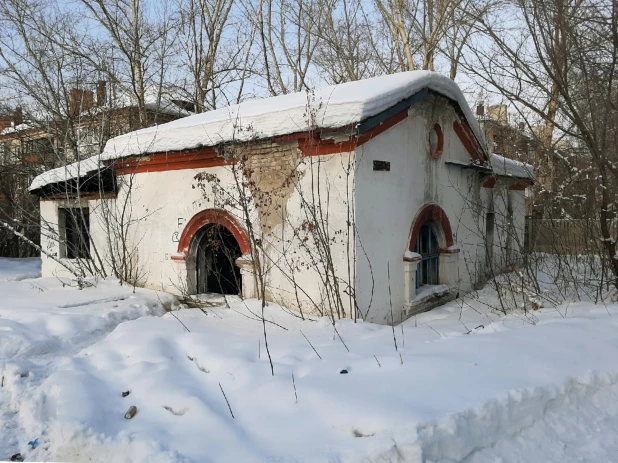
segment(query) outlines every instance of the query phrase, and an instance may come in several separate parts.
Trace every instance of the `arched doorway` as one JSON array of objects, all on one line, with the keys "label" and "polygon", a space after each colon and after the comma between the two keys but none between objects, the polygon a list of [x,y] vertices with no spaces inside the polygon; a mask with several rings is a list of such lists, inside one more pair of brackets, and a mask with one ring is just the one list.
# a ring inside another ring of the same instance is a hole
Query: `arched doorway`
[{"label": "arched doorway", "polygon": [[243,291],[242,274],[237,261],[241,256],[250,256],[251,250],[247,234],[236,218],[228,212],[218,209],[207,209],[197,213],[186,225],[181,235],[178,245],[178,253],[183,256],[186,263],[187,275],[187,289],[189,294],[217,293],[222,294],[239,294]]},{"label": "arched doorway", "polygon": [[242,254],[239,244],[231,231],[219,224],[214,223],[203,226],[194,237],[190,253],[195,260],[195,288],[197,294],[214,293],[236,295],[240,294],[242,287],[240,267],[235,262]]}]

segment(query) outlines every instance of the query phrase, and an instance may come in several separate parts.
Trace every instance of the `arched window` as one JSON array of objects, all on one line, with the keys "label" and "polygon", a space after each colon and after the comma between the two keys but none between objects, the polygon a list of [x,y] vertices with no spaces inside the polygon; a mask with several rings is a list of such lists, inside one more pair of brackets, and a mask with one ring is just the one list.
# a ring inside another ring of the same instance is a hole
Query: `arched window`
[{"label": "arched window", "polygon": [[436,234],[430,223],[423,223],[416,239],[415,252],[421,255],[421,261],[418,265],[416,283],[417,288],[424,285],[435,285],[439,284],[439,248]]},{"label": "arched window", "polygon": [[[413,255],[404,255],[404,262],[408,262],[412,265],[416,265],[416,269],[405,267],[409,275],[414,275],[414,282],[410,282],[408,286],[410,290],[426,285],[450,284],[455,281],[451,272],[457,267],[450,264],[457,262],[453,258],[459,250],[454,247],[454,238],[447,214],[438,204],[428,203],[421,207],[413,220],[407,248]],[[414,298],[414,292],[410,292],[410,303]]]}]

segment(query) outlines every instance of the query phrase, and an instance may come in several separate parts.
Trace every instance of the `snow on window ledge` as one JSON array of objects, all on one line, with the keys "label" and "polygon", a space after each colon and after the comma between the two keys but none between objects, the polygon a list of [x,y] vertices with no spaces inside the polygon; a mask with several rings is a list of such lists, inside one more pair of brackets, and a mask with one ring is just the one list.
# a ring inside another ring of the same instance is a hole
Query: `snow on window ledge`
[{"label": "snow on window ledge", "polygon": [[424,285],[419,287],[416,291],[416,295],[413,303],[426,301],[424,300],[434,297],[440,297],[450,292],[450,288],[448,285],[440,284],[438,285]]}]

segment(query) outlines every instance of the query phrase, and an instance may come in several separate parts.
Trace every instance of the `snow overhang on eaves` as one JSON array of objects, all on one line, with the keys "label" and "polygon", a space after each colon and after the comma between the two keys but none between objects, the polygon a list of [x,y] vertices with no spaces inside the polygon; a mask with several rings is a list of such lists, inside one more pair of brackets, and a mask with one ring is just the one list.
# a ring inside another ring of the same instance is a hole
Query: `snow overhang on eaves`
[{"label": "snow overhang on eaves", "polygon": [[84,165],[82,171],[70,173],[66,172],[68,167],[76,167],[77,162],[69,166],[63,167],[46,172],[45,174],[58,174],[64,171],[66,173],[64,177],[55,181],[41,182],[38,184],[33,183],[29,189],[30,193],[42,199],[54,200],[65,199],[107,197],[111,194],[115,194],[117,190],[116,176],[112,168],[104,165],[99,165],[94,169],[87,169]]},{"label": "snow overhang on eaves", "polygon": [[535,179],[534,170],[533,166],[524,162],[518,161],[492,153],[490,155],[490,162],[493,173],[497,176],[501,177],[514,178],[528,180],[533,183]]}]

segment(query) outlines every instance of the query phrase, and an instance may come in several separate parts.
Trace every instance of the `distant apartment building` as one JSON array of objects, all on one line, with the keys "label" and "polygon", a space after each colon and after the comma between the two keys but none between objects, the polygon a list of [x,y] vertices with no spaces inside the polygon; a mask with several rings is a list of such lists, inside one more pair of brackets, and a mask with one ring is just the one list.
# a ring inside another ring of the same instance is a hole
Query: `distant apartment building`
[{"label": "distant apartment building", "polygon": [[[162,97],[153,89],[147,89],[143,103],[139,104],[132,98],[119,90],[117,86],[99,80],[92,88],[74,88],[69,91],[67,108],[65,117],[53,117],[47,113],[25,111],[21,106],[0,116],[0,220],[12,226],[37,244],[40,236],[38,225],[38,204],[27,192],[28,186],[34,177],[44,171],[86,158],[101,152],[108,139],[142,128],[168,122],[189,115],[192,106],[180,100]],[[27,245],[5,226],[0,228],[0,256],[23,256],[32,254],[32,247]]]}]

